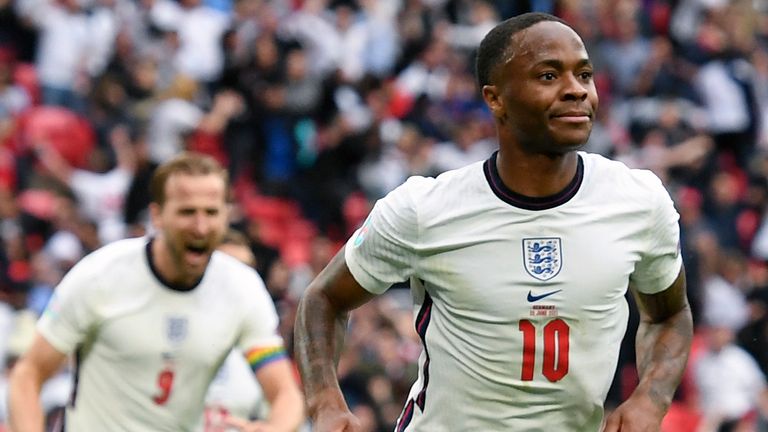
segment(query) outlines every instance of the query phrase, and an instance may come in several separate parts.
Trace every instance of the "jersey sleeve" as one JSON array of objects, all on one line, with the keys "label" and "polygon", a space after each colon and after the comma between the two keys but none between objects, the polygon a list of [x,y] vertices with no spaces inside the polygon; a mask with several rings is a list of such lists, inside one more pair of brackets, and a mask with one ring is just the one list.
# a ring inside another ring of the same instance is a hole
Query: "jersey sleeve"
[{"label": "jersey sleeve", "polygon": [[237,345],[244,354],[251,368],[254,372],[265,365],[277,360],[287,358],[282,337],[278,334],[278,317],[272,300],[268,294],[263,282],[254,272],[253,277],[248,279],[248,295],[243,299],[244,313],[244,318],[240,335]]},{"label": "jersey sleeve", "polygon": [[646,240],[646,245],[631,277],[631,281],[638,291],[645,294],[654,294],[662,291],[669,287],[675,280],[682,265],[682,259],[680,251],[680,232],[678,223],[679,217],[672,200],[658,177],[648,172],[651,194],[650,201],[653,203],[645,232]]},{"label": "jersey sleeve", "polygon": [[90,260],[86,258],[74,266],[62,280],[56,288],[37,324],[37,329],[44,338],[55,348],[59,351],[66,354],[71,353],[86,337],[97,321],[97,314],[92,303],[97,298],[94,294],[94,284],[98,283],[93,270],[89,264]]},{"label": "jersey sleeve", "polygon": [[364,288],[374,294],[381,294],[394,284],[409,279],[414,273],[415,258],[419,235],[417,214],[410,191],[428,179],[413,177],[377,202],[365,222],[347,241],[345,249],[345,258],[347,266],[357,282]]}]

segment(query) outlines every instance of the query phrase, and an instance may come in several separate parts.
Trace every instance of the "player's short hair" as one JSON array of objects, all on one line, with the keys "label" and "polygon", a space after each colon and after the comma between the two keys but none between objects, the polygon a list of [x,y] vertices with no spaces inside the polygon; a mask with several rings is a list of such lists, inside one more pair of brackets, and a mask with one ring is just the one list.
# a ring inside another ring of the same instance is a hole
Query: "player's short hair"
[{"label": "player's short hair", "polygon": [[477,51],[475,66],[476,77],[480,90],[484,86],[490,84],[490,77],[494,68],[498,66],[513,47],[511,45],[511,39],[515,34],[532,26],[540,22],[547,21],[559,22],[573,29],[573,27],[565,21],[560,18],[549,14],[536,12],[518,15],[503,21],[497,25],[483,38]]},{"label": "player's short hair", "polygon": [[170,160],[162,164],[155,170],[150,183],[150,194],[152,202],[162,206],[166,200],[166,184],[171,176],[178,173],[196,176],[202,176],[211,174],[220,176],[224,180],[225,186],[228,182],[228,172],[211,156],[193,152],[182,152]]}]

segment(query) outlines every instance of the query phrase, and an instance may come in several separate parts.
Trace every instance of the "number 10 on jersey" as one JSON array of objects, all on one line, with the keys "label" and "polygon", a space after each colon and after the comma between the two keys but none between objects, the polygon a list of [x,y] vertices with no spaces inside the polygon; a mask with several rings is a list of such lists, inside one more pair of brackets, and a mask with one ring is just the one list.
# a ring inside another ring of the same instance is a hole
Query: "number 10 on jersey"
[{"label": "number 10 on jersey", "polygon": [[[555,319],[543,325],[543,347],[542,374],[551,382],[559,381],[568,373],[569,361],[569,327],[566,322],[561,319]],[[537,350],[536,325],[531,320],[520,320],[519,329],[523,334],[523,356],[521,376],[522,381],[533,381]]]}]

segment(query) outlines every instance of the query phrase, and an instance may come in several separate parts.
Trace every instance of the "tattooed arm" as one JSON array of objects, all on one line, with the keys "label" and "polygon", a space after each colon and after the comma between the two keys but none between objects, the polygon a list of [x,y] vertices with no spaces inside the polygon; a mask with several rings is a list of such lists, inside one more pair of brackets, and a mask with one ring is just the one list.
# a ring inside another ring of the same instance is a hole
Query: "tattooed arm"
[{"label": "tattooed arm", "polygon": [[630,397],[611,414],[606,421],[604,432],[658,432],[664,416],[669,408],[676,389],[680,382],[686,365],[693,334],[693,327],[690,307],[687,300],[684,269],[681,268],[679,275],[669,288],[657,294],[648,295],[632,290],[637,301],[641,318],[636,339],[637,365],[640,382]]},{"label": "tattooed arm", "polygon": [[336,371],[337,361],[342,348],[348,319],[348,312],[371,299],[374,295],[364,289],[357,283],[347,267],[343,247],[323,271],[310,284],[299,305],[295,328],[295,354],[302,378],[309,413],[313,421],[313,430],[320,432],[351,432],[361,430],[358,421],[350,412],[339,387]]}]

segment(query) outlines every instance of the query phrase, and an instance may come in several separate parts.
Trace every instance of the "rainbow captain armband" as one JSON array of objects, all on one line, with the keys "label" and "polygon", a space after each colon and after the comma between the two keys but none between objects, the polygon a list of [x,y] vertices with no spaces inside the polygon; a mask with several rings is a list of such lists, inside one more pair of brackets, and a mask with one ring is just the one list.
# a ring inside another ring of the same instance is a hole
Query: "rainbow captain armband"
[{"label": "rainbow captain armband", "polygon": [[277,360],[287,358],[284,348],[281,346],[273,346],[269,347],[260,347],[249,350],[246,354],[246,358],[252,370],[255,371],[267,364]]}]

